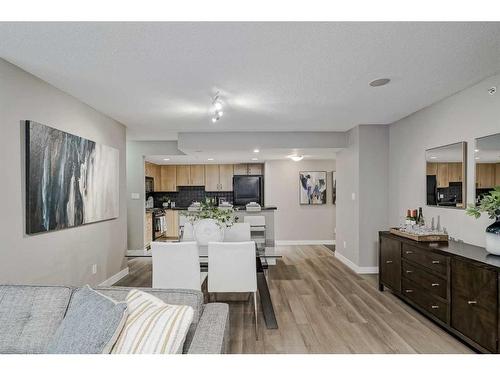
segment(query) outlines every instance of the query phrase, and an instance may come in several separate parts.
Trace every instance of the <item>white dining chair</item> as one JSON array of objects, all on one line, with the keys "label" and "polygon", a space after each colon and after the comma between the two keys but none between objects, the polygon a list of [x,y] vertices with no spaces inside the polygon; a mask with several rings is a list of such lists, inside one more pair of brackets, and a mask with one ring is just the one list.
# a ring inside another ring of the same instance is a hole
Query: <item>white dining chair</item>
[{"label": "white dining chair", "polygon": [[233,225],[225,229],[224,236],[224,242],[240,242],[251,241],[250,223],[234,223]]},{"label": "white dining chair", "polygon": [[208,273],[201,273],[200,269],[199,252],[197,242],[152,242],[151,246],[152,250],[152,287],[164,289],[188,289],[201,290],[201,287]]},{"label": "white dining chair", "polygon": [[252,240],[243,242],[208,242],[208,293],[241,293],[248,292],[253,293],[255,320],[255,330],[257,340],[258,338],[258,321],[257,298],[257,287],[256,256],[255,243]]},{"label": "white dining chair", "polygon": [[189,222],[185,222],[183,226],[181,241],[194,241],[194,229],[193,225]]},{"label": "white dining chair", "polygon": [[266,219],[264,215],[246,215],[244,218],[244,222],[250,224],[250,227],[252,240],[254,240],[260,248],[266,246]]}]

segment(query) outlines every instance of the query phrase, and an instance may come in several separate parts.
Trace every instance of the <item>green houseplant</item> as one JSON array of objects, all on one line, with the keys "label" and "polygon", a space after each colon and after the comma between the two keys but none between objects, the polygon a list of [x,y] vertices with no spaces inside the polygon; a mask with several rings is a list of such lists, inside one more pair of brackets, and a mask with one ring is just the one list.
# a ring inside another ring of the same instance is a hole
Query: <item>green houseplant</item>
[{"label": "green houseplant", "polygon": [[496,255],[500,255],[500,186],[496,186],[493,190],[483,196],[478,205],[470,204],[466,211],[467,214],[476,218],[479,218],[483,212],[488,214],[488,217],[495,220],[495,222],[486,228],[486,250],[491,253]]}]

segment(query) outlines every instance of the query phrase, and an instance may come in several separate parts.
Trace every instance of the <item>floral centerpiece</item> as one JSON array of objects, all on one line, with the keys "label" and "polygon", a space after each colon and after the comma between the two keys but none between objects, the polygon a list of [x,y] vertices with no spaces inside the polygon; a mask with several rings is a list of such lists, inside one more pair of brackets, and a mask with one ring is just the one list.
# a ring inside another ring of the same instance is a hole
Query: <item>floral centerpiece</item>
[{"label": "floral centerpiece", "polygon": [[496,255],[500,255],[500,186],[496,186],[493,190],[483,196],[478,205],[470,204],[466,211],[467,214],[476,218],[480,217],[482,212],[487,213],[490,219],[494,219],[496,221],[486,228],[486,250],[491,253]]}]

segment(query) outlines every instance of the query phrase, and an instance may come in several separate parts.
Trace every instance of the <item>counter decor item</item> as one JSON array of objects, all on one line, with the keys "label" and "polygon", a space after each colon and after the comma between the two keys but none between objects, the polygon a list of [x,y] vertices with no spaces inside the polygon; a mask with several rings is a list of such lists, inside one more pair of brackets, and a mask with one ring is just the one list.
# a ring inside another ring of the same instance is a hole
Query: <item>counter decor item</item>
[{"label": "counter decor item", "polygon": [[406,227],[404,228],[390,228],[390,233],[403,237],[411,239],[420,242],[447,242],[449,239],[448,234],[434,230],[426,228],[420,229],[413,229]]},{"label": "counter decor item", "polygon": [[467,214],[476,218],[479,218],[483,212],[487,213],[490,219],[496,220],[486,228],[486,250],[490,253],[496,255],[500,255],[500,186],[496,186],[493,190],[483,196],[480,201],[478,206],[474,206],[473,204],[469,205],[466,211]]},{"label": "counter decor item", "polygon": [[201,202],[198,210],[181,212],[180,214],[186,217],[189,222],[194,226],[194,237],[200,246],[206,246],[210,241],[219,242],[223,240],[225,227],[231,227],[235,220],[234,209],[229,207],[220,208],[216,206],[214,200],[208,199]]}]

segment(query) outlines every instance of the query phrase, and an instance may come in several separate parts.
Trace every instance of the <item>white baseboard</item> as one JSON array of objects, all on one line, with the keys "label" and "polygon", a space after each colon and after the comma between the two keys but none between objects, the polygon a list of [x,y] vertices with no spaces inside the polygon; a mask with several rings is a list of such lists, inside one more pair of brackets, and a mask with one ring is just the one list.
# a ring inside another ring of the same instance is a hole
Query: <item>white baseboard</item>
[{"label": "white baseboard", "polygon": [[378,267],[362,267],[357,265],[353,262],[347,258],[336,251],[335,253],[335,257],[344,264],[352,270],[358,274],[378,274]]},{"label": "white baseboard", "polygon": [[117,273],[106,280],[99,284],[100,287],[107,287],[111,286],[129,274],[129,267],[127,267]]},{"label": "white baseboard", "polygon": [[283,245],[281,246],[290,245],[335,245],[335,240],[276,240],[275,242],[276,246]]}]

